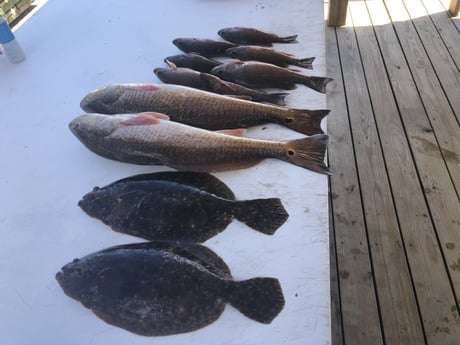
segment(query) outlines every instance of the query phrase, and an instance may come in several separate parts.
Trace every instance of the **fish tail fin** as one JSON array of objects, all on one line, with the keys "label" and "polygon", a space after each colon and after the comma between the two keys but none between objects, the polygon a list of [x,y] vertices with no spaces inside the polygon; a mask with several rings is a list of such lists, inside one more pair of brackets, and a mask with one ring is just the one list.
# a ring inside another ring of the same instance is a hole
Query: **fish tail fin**
[{"label": "fish tail fin", "polygon": [[246,224],[252,228],[262,233],[269,235],[273,235],[280,226],[286,221],[289,216],[282,204],[280,198],[270,198],[268,199],[257,199],[253,200],[237,201],[234,213],[235,217],[240,221]]},{"label": "fish tail fin", "polygon": [[280,37],[279,43],[298,43],[297,39],[298,35],[291,35],[293,36]]},{"label": "fish tail fin", "polygon": [[282,159],[296,165],[321,174],[332,175],[328,168],[324,163],[324,161],[328,140],[328,136],[324,134],[317,134],[306,138],[289,141],[286,144],[286,154]]},{"label": "fish tail fin", "polygon": [[306,76],[302,75],[301,74],[302,83],[306,86],[312,89],[321,93],[326,93],[326,85],[334,79],[327,77]]},{"label": "fish tail fin", "polygon": [[313,69],[313,65],[312,64],[315,59],[315,57],[309,57],[307,58],[299,59],[295,60],[295,65],[301,67],[308,69]]},{"label": "fish tail fin", "polygon": [[285,106],[286,104],[285,98],[290,94],[288,93],[268,93],[265,98],[264,100],[271,103],[281,106]]},{"label": "fish tail fin", "polygon": [[330,110],[326,109],[315,110],[299,109],[290,109],[288,116],[282,119],[282,125],[288,128],[307,135],[322,134],[321,123],[322,119],[330,113]]},{"label": "fish tail fin", "polygon": [[267,324],[271,323],[274,318],[280,313],[284,306],[285,302],[281,287],[278,279],[272,278],[254,278],[252,279],[235,282],[229,282],[227,289],[227,297],[230,304],[246,316],[256,321]]}]

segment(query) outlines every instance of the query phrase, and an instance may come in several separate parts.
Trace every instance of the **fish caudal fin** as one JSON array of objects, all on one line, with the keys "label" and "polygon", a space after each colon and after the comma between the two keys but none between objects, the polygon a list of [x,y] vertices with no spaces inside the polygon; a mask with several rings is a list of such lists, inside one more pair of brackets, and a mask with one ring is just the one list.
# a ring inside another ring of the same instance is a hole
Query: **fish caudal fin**
[{"label": "fish caudal fin", "polygon": [[297,39],[298,35],[291,35],[293,36],[280,37],[278,44],[279,43],[298,43]]},{"label": "fish caudal fin", "polygon": [[282,159],[293,164],[321,174],[332,175],[328,168],[324,163],[325,154],[328,140],[328,136],[324,134],[318,134],[309,137],[290,141],[286,143],[286,155]]},{"label": "fish caudal fin", "polygon": [[309,58],[299,59],[295,60],[295,65],[301,67],[308,69],[313,69],[313,65],[312,64],[315,59],[315,57],[307,57]]},{"label": "fish caudal fin", "polygon": [[285,106],[286,104],[285,98],[290,94],[288,93],[269,93],[265,95],[264,96],[262,100],[267,102],[281,106]]},{"label": "fish caudal fin", "polygon": [[326,93],[326,85],[334,79],[327,77],[306,76],[301,75],[302,83],[306,86],[312,89],[321,93]]},{"label": "fish caudal fin", "polygon": [[270,198],[268,199],[259,199],[242,201],[238,201],[235,203],[234,216],[240,221],[246,224],[252,228],[262,233],[269,235],[274,234],[279,227],[286,221],[289,216],[282,204],[280,198]]},{"label": "fish caudal fin", "polygon": [[285,301],[279,281],[274,278],[255,278],[237,282],[231,282],[227,287],[227,297],[230,304],[246,316],[256,321],[267,324],[271,323],[274,318],[279,314],[285,305]]},{"label": "fish caudal fin", "polygon": [[282,123],[280,124],[288,128],[293,130],[307,135],[322,134],[321,123],[322,119],[330,113],[330,110],[326,109],[315,110],[299,109],[289,109],[289,115],[284,118]]}]

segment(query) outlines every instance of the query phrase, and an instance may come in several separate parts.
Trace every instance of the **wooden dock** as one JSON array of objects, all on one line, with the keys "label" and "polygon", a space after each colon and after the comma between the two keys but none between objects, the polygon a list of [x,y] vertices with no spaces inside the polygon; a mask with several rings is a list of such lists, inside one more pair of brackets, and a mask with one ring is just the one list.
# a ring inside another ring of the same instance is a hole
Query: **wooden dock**
[{"label": "wooden dock", "polygon": [[328,86],[328,106],[332,111],[328,118],[329,150],[329,165],[335,173],[330,180],[331,239],[332,335],[334,345],[423,345],[460,344],[460,44],[460,18],[448,16],[449,0],[369,0],[349,2],[346,26],[326,28],[326,51],[328,74],[336,80]]}]

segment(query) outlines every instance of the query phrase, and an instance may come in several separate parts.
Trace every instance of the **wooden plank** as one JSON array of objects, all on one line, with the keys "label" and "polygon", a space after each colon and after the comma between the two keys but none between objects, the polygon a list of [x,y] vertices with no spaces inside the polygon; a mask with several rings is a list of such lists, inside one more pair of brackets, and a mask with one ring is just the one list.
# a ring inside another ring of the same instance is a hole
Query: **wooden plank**
[{"label": "wooden plank", "polygon": [[460,70],[460,46],[459,42],[460,38],[460,34],[459,31],[452,20],[448,15],[444,8],[440,2],[436,0],[422,0],[423,4],[430,16],[436,26],[437,30],[448,50],[458,69]]},{"label": "wooden plank", "polygon": [[[460,140],[459,123],[453,112],[441,86],[435,72],[413,25],[403,3],[399,1],[386,1],[385,4],[393,23],[419,92],[422,101],[428,115],[436,137],[435,147],[440,147],[454,185],[455,190],[460,191]],[[425,148],[430,149],[427,145]]]},{"label": "wooden plank", "polygon": [[[405,56],[396,43],[399,39],[404,46],[404,38],[400,36],[403,32],[408,38],[414,38],[409,29],[401,30],[399,37],[396,37],[392,25],[379,25],[374,27],[402,118],[415,160],[419,175],[429,207],[429,211],[436,229],[444,259],[447,263],[449,276],[458,297],[459,275],[455,264],[460,256],[458,248],[460,241],[458,229],[459,225],[460,204],[439,150],[435,150],[436,141],[428,118],[424,114],[424,107],[419,96],[419,92],[413,82],[410,69],[404,63]],[[429,344],[457,344],[460,337],[460,329],[458,309],[458,305],[451,293],[433,291],[429,301],[438,307],[431,311],[432,315],[422,312],[426,336]],[[382,1],[366,1],[371,17],[383,21],[388,21],[382,16],[385,12],[385,7]],[[427,241],[427,247],[420,249],[435,262],[440,260],[436,254],[436,242],[431,245]],[[408,64],[413,63],[412,54],[405,49]],[[409,250],[414,250],[414,242],[409,242]],[[403,23],[393,22],[395,28]],[[432,270],[428,267],[423,267],[431,274]],[[430,216],[421,214],[422,217]]]},{"label": "wooden plank", "polygon": [[450,5],[450,1],[452,0],[439,0],[443,6],[445,11],[447,11],[450,16],[453,23],[457,28],[459,31],[460,29],[460,17],[459,15],[455,16],[452,16],[452,14],[450,14],[448,10]]},{"label": "wooden plank", "polygon": [[[427,55],[434,69],[440,84],[447,98],[452,110],[456,117],[458,123],[460,124],[460,72],[457,66],[453,60],[449,52],[423,4],[420,0],[402,0],[413,23]],[[460,46],[460,35],[457,35],[457,46]]]},{"label": "wooden plank", "polygon": [[423,340],[423,336],[411,279],[405,254],[401,247],[402,240],[382,152],[373,114],[355,35],[353,28],[345,28],[337,30],[343,73],[344,83],[347,95],[349,113],[362,196],[371,257],[385,343],[392,344],[407,344],[407,339],[414,339]]},{"label": "wooden plank", "polygon": [[449,10],[449,14],[452,16],[457,16],[459,14],[460,6],[460,1],[458,0],[452,0],[450,1]]},{"label": "wooden plank", "polygon": [[[330,179],[331,191],[331,200],[337,257],[337,266],[343,324],[343,338],[345,344],[367,345],[372,344],[379,345],[383,343],[374,284],[370,259],[356,167],[353,159],[354,155],[340,65],[335,33],[335,29],[326,27],[326,42],[327,74],[334,76],[334,81],[328,85],[327,103],[332,112],[328,117],[328,133],[330,137],[330,141],[328,154],[330,167],[336,172]],[[339,336],[334,339],[334,344],[340,344],[342,338]]]},{"label": "wooden plank", "polygon": [[345,24],[347,13],[348,0],[329,0],[328,13],[328,25],[331,26],[341,26]]},{"label": "wooden plank", "polygon": [[[359,25],[355,29],[362,56],[365,73],[383,149],[387,168],[393,193],[403,240],[403,245],[407,255],[418,303],[426,325],[435,324],[444,327],[445,309],[436,300],[439,295],[444,296],[451,306],[455,304],[455,300],[433,226],[424,196],[424,191],[418,178],[417,173],[398,109],[379,48],[378,42],[385,48],[397,49],[397,37],[393,33],[392,40],[377,42],[365,4],[361,2],[355,2],[349,6],[353,18],[359,18]],[[387,65],[399,65],[398,71],[407,71],[400,78],[410,78],[403,54],[400,50],[399,61],[386,61]],[[411,343],[416,344],[423,343],[423,334],[400,334],[407,337],[401,343]],[[372,16],[382,18],[383,8],[378,11],[371,11]],[[391,25],[387,23],[388,31],[391,32]],[[397,78],[396,74],[391,76],[393,81]],[[415,91],[412,97],[419,97]],[[432,248],[428,253],[425,248]],[[432,273],[426,275],[427,270]]]}]

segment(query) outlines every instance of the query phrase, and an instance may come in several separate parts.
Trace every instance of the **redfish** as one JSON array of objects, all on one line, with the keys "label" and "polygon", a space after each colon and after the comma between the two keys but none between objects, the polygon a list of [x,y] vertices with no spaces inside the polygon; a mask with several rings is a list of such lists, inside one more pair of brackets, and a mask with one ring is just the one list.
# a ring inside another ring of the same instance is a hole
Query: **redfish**
[{"label": "redfish", "polygon": [[293,109],[258,103],[229,97],[178,85],[130,84],[113,84],[95,90],[87,94],[80,103],[81,108],[89,113],[117,114],[149,112],[158,112],[166,114],[174,121],[206,129],[214,130],[234,128],[244,128],[269,123],[275,123],[301,133],[309,135],[323,133],[321,126],[321,121],[330,111],[326,109],[313,110],[305,109]]},{"label": "redfish", "polygon": [[145,165],[165,165],[179,170],[196,171],[220,171],[247,168],[254,165],[267,158],[275,158],[323,174],[330,174],[324,160],[328,137],[320,134],[304,138],[284,142],[253,139],[220,133],[197,128],[171,121],[166,115],[155,113],[144,113],[136,115],[120,115],[112,116],[97,114],[84,114],[72,120],[69,126],[74,135],[91,151],[101,156],[122,162]]}]

